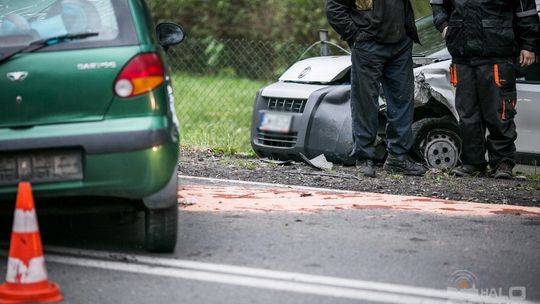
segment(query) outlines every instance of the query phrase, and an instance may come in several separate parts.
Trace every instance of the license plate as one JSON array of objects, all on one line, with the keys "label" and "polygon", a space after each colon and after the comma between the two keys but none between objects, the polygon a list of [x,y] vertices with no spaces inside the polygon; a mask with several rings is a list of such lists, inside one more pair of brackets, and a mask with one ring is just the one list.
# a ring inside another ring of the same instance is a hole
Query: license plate
[{"label": "license plate", "polygon": [[48,151],[42,152],[4,154],[0,154],[0,185],[12,185],[22,181],[28,181],[32,183],[42,183],[80,180],[83,178],[82,161],[81,153],[78,151]]},{"label": "license plate", "polygon": [[293,116],[288,114],[270,113],[262,112],[260,118],[260,130],[265,131],[284,133],[289,133],[291,127],[292,121]]}]

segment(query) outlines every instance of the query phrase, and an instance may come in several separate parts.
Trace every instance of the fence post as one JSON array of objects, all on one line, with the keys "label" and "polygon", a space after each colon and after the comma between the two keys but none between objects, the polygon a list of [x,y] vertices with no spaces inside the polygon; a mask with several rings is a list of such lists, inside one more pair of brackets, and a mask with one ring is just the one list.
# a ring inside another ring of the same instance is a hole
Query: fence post
[{"label": "fence post", "polygon": [[323,56],[328,56],[329,54],[328,43],[327,45],[328,39],[328,35],[329,31],[325,29],[321,29],[319,32],[319,36],[321,44],[320,45],[320,55]]}]

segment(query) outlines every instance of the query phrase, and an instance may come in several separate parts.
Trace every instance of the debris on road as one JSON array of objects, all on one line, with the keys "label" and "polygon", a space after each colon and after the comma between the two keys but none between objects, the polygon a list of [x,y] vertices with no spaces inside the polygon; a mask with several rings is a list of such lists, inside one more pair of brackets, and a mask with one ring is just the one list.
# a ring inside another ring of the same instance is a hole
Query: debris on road
[{"label": "debris on road", "polygon": [[310,159],[302,153],[298,153],[304,161],[308,164],[318,169],[323,170],[332,170],[333,166],[333,163],[328,161],[324,155],[325,154],[320,154],[320,155],[312,159]]}]

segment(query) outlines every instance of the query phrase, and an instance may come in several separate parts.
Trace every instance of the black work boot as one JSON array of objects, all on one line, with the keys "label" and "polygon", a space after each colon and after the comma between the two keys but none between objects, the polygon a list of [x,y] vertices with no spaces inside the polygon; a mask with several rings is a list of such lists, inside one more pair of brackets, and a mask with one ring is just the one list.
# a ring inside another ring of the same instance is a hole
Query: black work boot
[{"label": "black work boot", "polygon": [[504,161],[502,161],[497,167],[494,174],[494,178],[497,179],[512,179],[513,175],[512,171],[514,166],[510,162]]},{"label": "black work boot", "polygon": [[455,168],[451,170],[451,174],[458,177],[473,177],[477,176],[482,175],[485,173],[486,169],[486,165],[462,165],[460,166]]},{"label": "black work boot", "polygon": [[389,154],[384,164],[383,168],[387,171],[393,173],[400,173],[406,175],[422,176],[426,173],[427,169],[423,166],[412,161],[408,159],[407,155],[401,155],[397,156]]},{"label": "black work boot", "polygon": [[372,178],[375,178],[376,176],[375,168],[373,160],[369,159],[362,159],[356,161],[356,167],[364,176]]}]

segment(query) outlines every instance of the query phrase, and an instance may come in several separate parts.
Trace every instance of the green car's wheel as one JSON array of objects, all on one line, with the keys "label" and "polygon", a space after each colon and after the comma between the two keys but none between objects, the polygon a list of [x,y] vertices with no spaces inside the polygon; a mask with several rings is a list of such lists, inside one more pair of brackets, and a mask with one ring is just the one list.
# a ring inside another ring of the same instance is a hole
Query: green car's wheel
[{"label": "green car's wheel", "polygon": [[145,209],[145,222],[146,244],[146,249],[153,252],[173,252],[175,248],[177,240],[178,220],[178,207],[175,205],[164,209]]}]

